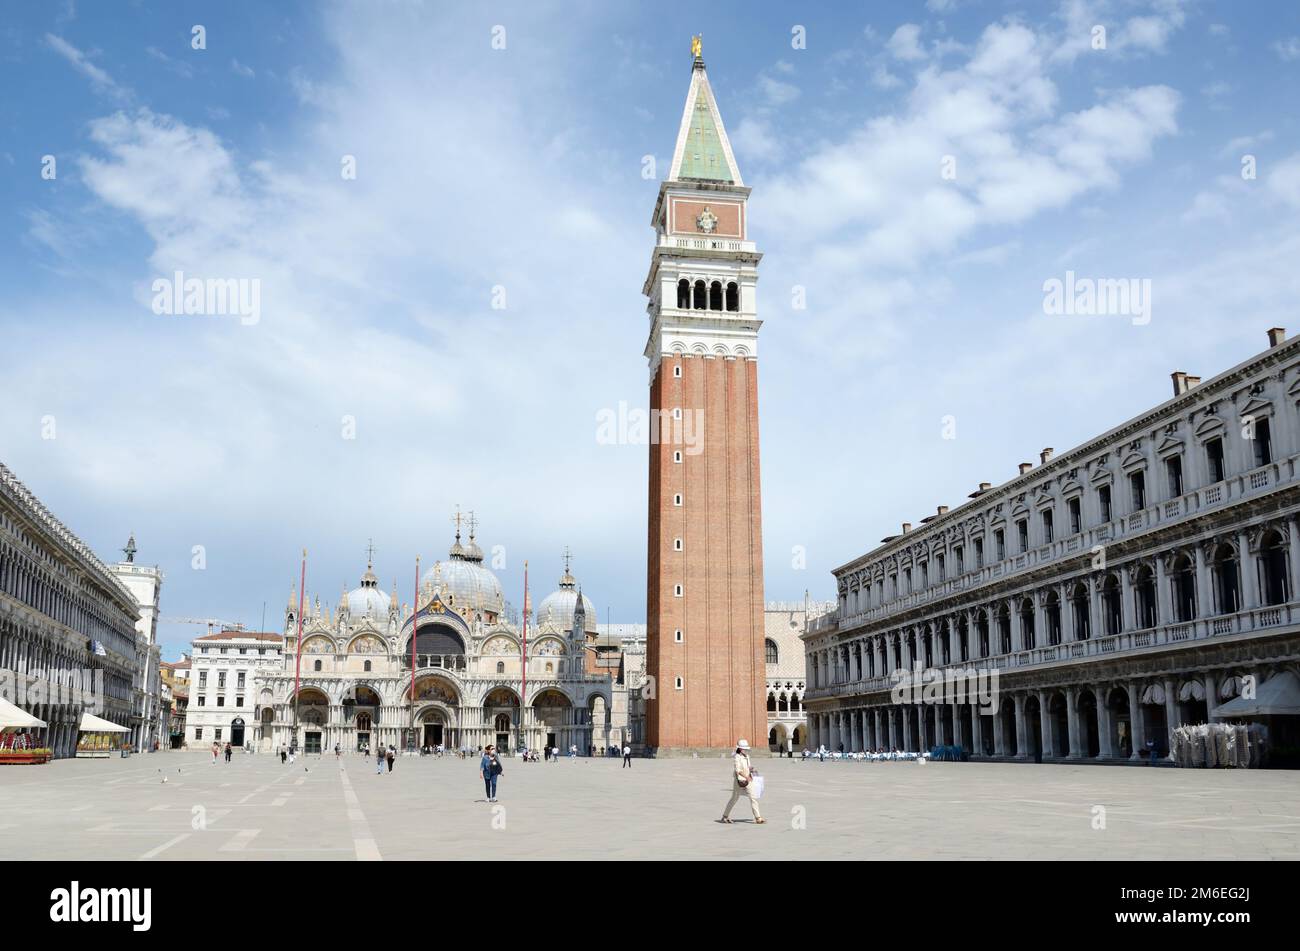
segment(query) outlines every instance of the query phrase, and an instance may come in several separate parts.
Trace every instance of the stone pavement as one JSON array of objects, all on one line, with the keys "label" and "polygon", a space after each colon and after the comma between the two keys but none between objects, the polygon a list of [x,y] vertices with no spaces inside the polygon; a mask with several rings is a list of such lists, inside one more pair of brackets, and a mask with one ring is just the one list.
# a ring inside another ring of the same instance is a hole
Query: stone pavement
[{"label": "stone pavement", "polygon": [[348,754],[341,770],[331,754],[283,767],[274,756],[239,754],[230,765],[212,763],[208,753],[168,752],[122,759],[59,761],[43,767],[0,767],[0,860],[19,859],[388,859],[670,858],[1019,859],[1024,858],[1193,859],[1300,858],[1300,776],[1293,772],[965,763],[826,763],[755,759],[768,784],[761,804],[768,824],[752,825],[744,798],[733,813],[734,826],[715,823],[730,793],[728,760],[636,760],[629,770],[618,760],[567,759],[555,764],[507,761],[495,806],[485,802],[475,760],[400,757],[392,775],[375,776],[373,760]]}]

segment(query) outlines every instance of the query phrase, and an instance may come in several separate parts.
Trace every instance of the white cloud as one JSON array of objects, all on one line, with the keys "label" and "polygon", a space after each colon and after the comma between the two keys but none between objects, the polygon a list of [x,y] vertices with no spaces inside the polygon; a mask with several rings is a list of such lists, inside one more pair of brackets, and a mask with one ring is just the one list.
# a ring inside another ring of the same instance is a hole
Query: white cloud
[{"label": "white cloud", "polygon": [[1294,153],[1275,164],[1267,177],[1267,184],[1272,194],[1293,208],[1300,208],[1300,153]]},{"label": "white cloud", "polygon": [[1270,46],[1280,58],[1286,61],[1292,61],[1300,59],[1300,37],[1293,36],[1275,42]]},{"label": "white cloud", "polygon": [[117,84],[107,72],[90,61],[84,53],[60,37],[47,33],[45,39],[48,46],[70,63],[73,67],[90,81],[93,89],[97,92],[117,101],[123,102],[130,99],[130,91]]},{"label": "white cloud", "polygon": [[254,69],[242,63],[236,59],[231,59],[231,71],[244,78],[254,78],[256,74]]},{"label": "white cloud", "polygon": [[[782,237],[781,265],[788,272],[775,280],[821,290],[816,320],[826,327],[807,339],[826,343],[819,355],[881,358],[908,308],[924,305],[935,290],[913,286],[910,274],[937,255],[958,253],[987,229],[1020,225],[1042,213],[1061,209],[1090,192],[1119,185],[1122,170],[1149,159],[1155,142],[1177,131],[1178,94],[1164,85],[1109,91],[1089,107],[1061,114],[1049,66],[1054,39],[1011,22],[988,27],[965,62],[947,71],[931,65],[919,74],[902,113],[872,120],[840,140],[814,149],[800,165],[770,183],[756,197],[756,221],[761,214]],[[866,307],[878,315],[870,336],[835,336],[834,328],[848,327]],[[940,173],[946,155],[955,160],[956,180],[944,180]]]},{"label": "white cloud", "polygon": [[762,76],[759,80],[759,87],[766,100],[770,105],[777,106],[784,105],[798,98],[800,94],[799,88],[795,85],[777,80],[769,76]]},{"label": "white cloud", "polygon": [[896,59],[911,62],[924,59],[925,55],[919,44],[920,26],[908,23],[898,27],[889,40],[887,45],[890,52]]}]

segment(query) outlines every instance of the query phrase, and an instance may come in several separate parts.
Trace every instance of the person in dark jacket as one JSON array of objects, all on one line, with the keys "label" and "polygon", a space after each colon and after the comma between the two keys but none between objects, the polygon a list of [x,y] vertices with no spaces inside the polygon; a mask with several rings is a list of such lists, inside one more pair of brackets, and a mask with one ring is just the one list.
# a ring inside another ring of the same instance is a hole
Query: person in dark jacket
[{"label": "person in dark jacket", "polygon": [[486,800],[491,803],[497,802],[496,793],[498,777],[504,771],[497,753],[493,745],[488,745],[484,750],[480,763],[480,774],[484,781],[485,787]]}]

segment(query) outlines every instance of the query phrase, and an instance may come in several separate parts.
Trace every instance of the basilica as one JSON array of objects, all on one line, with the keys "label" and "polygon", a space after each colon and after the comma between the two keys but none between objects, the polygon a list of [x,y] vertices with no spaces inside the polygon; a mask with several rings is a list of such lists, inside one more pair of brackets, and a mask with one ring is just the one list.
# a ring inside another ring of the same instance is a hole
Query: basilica
[{"label": "basilica", "polygon": [[472,529],[465,545],[458,529],[447,558],[432,565],[420,577],[417,605],[399,605],[397,593],[381,591],[371,560],[357,588],[343,593],[335,612],[322,611],[319,599],[298,617],[300,598],[295,590],[286,609],[281,663],[256,673],[257,741],[264,751],[295,742],[304,752],[373,749],[377,746],[475,748],[491,743],[505,750],[577,747],[583,753],[611,742],[610,718],[613,693],[622,690],[619,666],[609,655],[618,650],[597,636],[593,606],[571,574],[568,556],[558,586],[532,613],[527,602],[521,620],[511,618],[499,579],[486,565]]}]

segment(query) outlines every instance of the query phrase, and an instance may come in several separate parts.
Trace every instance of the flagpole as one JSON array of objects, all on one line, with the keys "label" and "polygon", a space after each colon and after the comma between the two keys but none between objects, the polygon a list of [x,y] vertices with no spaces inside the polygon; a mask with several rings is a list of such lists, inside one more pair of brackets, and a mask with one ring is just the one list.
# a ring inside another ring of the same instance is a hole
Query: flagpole
[{"label": "flagpole", "polygon": [[415,704],[416,700],[415,691],[415,679],[417,659],[416,650],[417,626],[420,568],[420,558],[417,554],[415,565],[415,583],[412,618],[411,653],[411,672],[410,695],[411,719],[411,742],[415,743]]},{"label": "flagpole", "polygon": [[300,584],[300,595],[296,644],[295,686],[294,699],[294,705],[293,736],[291,740],[291,746],[295,748],[298,735],[300,682],[301,652],[305,590],[305,576],[307,551],[304,547],[303,551]]},{"label": "flagpole", "polygon": [[524,566],[524,605],[522,631],[522,674],[519,717],[521,736],[525,728],[524,724],[526,695],[527,655],[527,627],[529,607],[528,584],[528,563],[525,559]]}]

